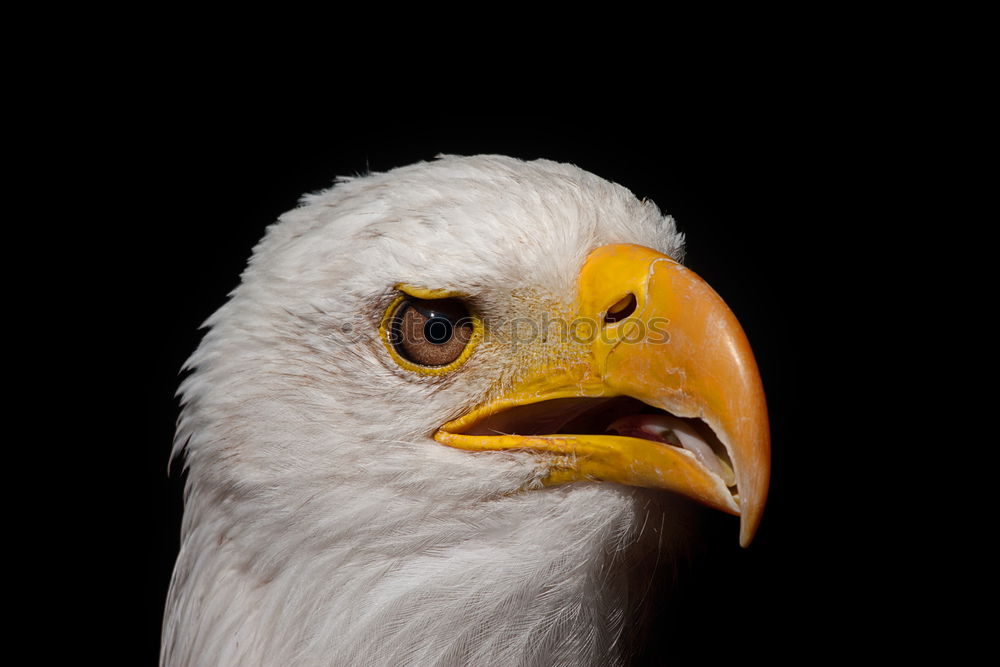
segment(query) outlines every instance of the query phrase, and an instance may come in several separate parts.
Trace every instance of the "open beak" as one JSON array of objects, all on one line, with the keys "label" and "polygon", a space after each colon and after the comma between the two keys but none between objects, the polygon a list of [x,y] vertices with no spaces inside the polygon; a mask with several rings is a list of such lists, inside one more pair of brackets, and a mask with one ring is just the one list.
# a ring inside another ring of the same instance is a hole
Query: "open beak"
[{"label": "open beak", "polygon": [[434,437],[440,443],[468,450],[530,449],[544,455],[550,469],[546,485],[583,480],[600,480],[679,492],[709,506],[741,516],[740,544],[748,545],[760,521],[768,486],[770,462],[770,438],[764,392],[751,348],[735,316],[705,281],[666,255],[638,245],[619,244],[600,247],[589,255],[579,275],[575,317],[563,330],[558,354],[551,354],[536,368],[526,368],[511,391],[442,426]]}]

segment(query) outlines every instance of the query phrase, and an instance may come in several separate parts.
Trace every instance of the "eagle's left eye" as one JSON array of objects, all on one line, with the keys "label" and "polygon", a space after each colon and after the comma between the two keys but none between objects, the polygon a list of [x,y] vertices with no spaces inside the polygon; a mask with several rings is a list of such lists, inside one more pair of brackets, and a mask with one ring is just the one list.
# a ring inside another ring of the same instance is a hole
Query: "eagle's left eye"
[{"label": "eagle's left eye", "polygon": [[463,302],[456,298],[423,299],[408,295],[404,295],[390,306],[383,322],[383,335],[394,359],[404,367],[419,372],[438,374],[454,367],[465,358],[476,336],[477,322]]}]

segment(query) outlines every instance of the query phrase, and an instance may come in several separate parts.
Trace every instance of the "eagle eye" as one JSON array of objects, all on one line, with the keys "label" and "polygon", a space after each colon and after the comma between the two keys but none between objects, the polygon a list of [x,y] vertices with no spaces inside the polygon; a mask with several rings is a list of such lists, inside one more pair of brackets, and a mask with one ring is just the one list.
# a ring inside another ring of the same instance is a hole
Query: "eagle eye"
[{"label": "eagle eye", "polygon": [[384,328],[384,333],[388,344],[395,355],[418,368],[410,369],[419,371],[423,369],[446,370],[461,358],[473,339],[477,328],[475,319],[462,301],[456,298],[422,299],[407,295],[396,300],[389,308]]}]

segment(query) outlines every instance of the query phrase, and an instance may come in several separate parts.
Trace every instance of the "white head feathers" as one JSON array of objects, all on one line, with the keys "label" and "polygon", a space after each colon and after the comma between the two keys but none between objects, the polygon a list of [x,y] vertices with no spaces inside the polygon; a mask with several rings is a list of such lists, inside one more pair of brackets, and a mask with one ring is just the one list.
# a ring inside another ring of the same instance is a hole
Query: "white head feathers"
[{"label": "white head feathers", "polygon": [[652,203],[638,201],[629,191],[570,165],[493,156],[449,157],[343,181],[326,191],[310,195],[267,230],[230,300],[206,322],[210,329],[189,361],[176,442],[189,470],[182,545],[170,591],[164,625],[162,662],[170,665],[293,664],[616,664],[628,649],[628,627],[649,580],[634,581],[626,565],[658,554],[664,521],[659,494],[607,484],[583,484],[529,491],[543,472],[537,461],[523,453],[473,454],[438,445],[429,437],[438,426],[480,402],[509,375],[511,350],[484,342],[465,366],[446,377],[416,376],[391,363],[377,332],[380,318],[400,282],[468,293],[488,319],[560,304],[571,297],[582,261],[593,248],[610,243],[638,243],[680,259],[684,239]]}]

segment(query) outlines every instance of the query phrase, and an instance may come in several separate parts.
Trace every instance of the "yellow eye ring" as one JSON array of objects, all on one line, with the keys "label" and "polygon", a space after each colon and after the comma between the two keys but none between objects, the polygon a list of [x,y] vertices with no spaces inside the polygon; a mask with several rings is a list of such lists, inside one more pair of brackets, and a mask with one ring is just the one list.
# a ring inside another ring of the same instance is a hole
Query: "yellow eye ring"
[{"label": "yellow eye ring", "polygon": [[381,320],[379,330],[383,342],[391,358],[402,368],[422,375],[435,376],[449,373],[465,363],[483,336],[484,327],[481,318],[469,309],[469,319],[472,324],[472,332],[467,343],[459,356],[448,364],[440,366],[427,366],[416,363],[403,357],[390,339],[390,333],[397,311],[401,305],[409,299],[432,300],[454,298],[461,298],[460,294],[444,290],[428,289],[402,284],[395,286],[402,293],[390,303]]}]

